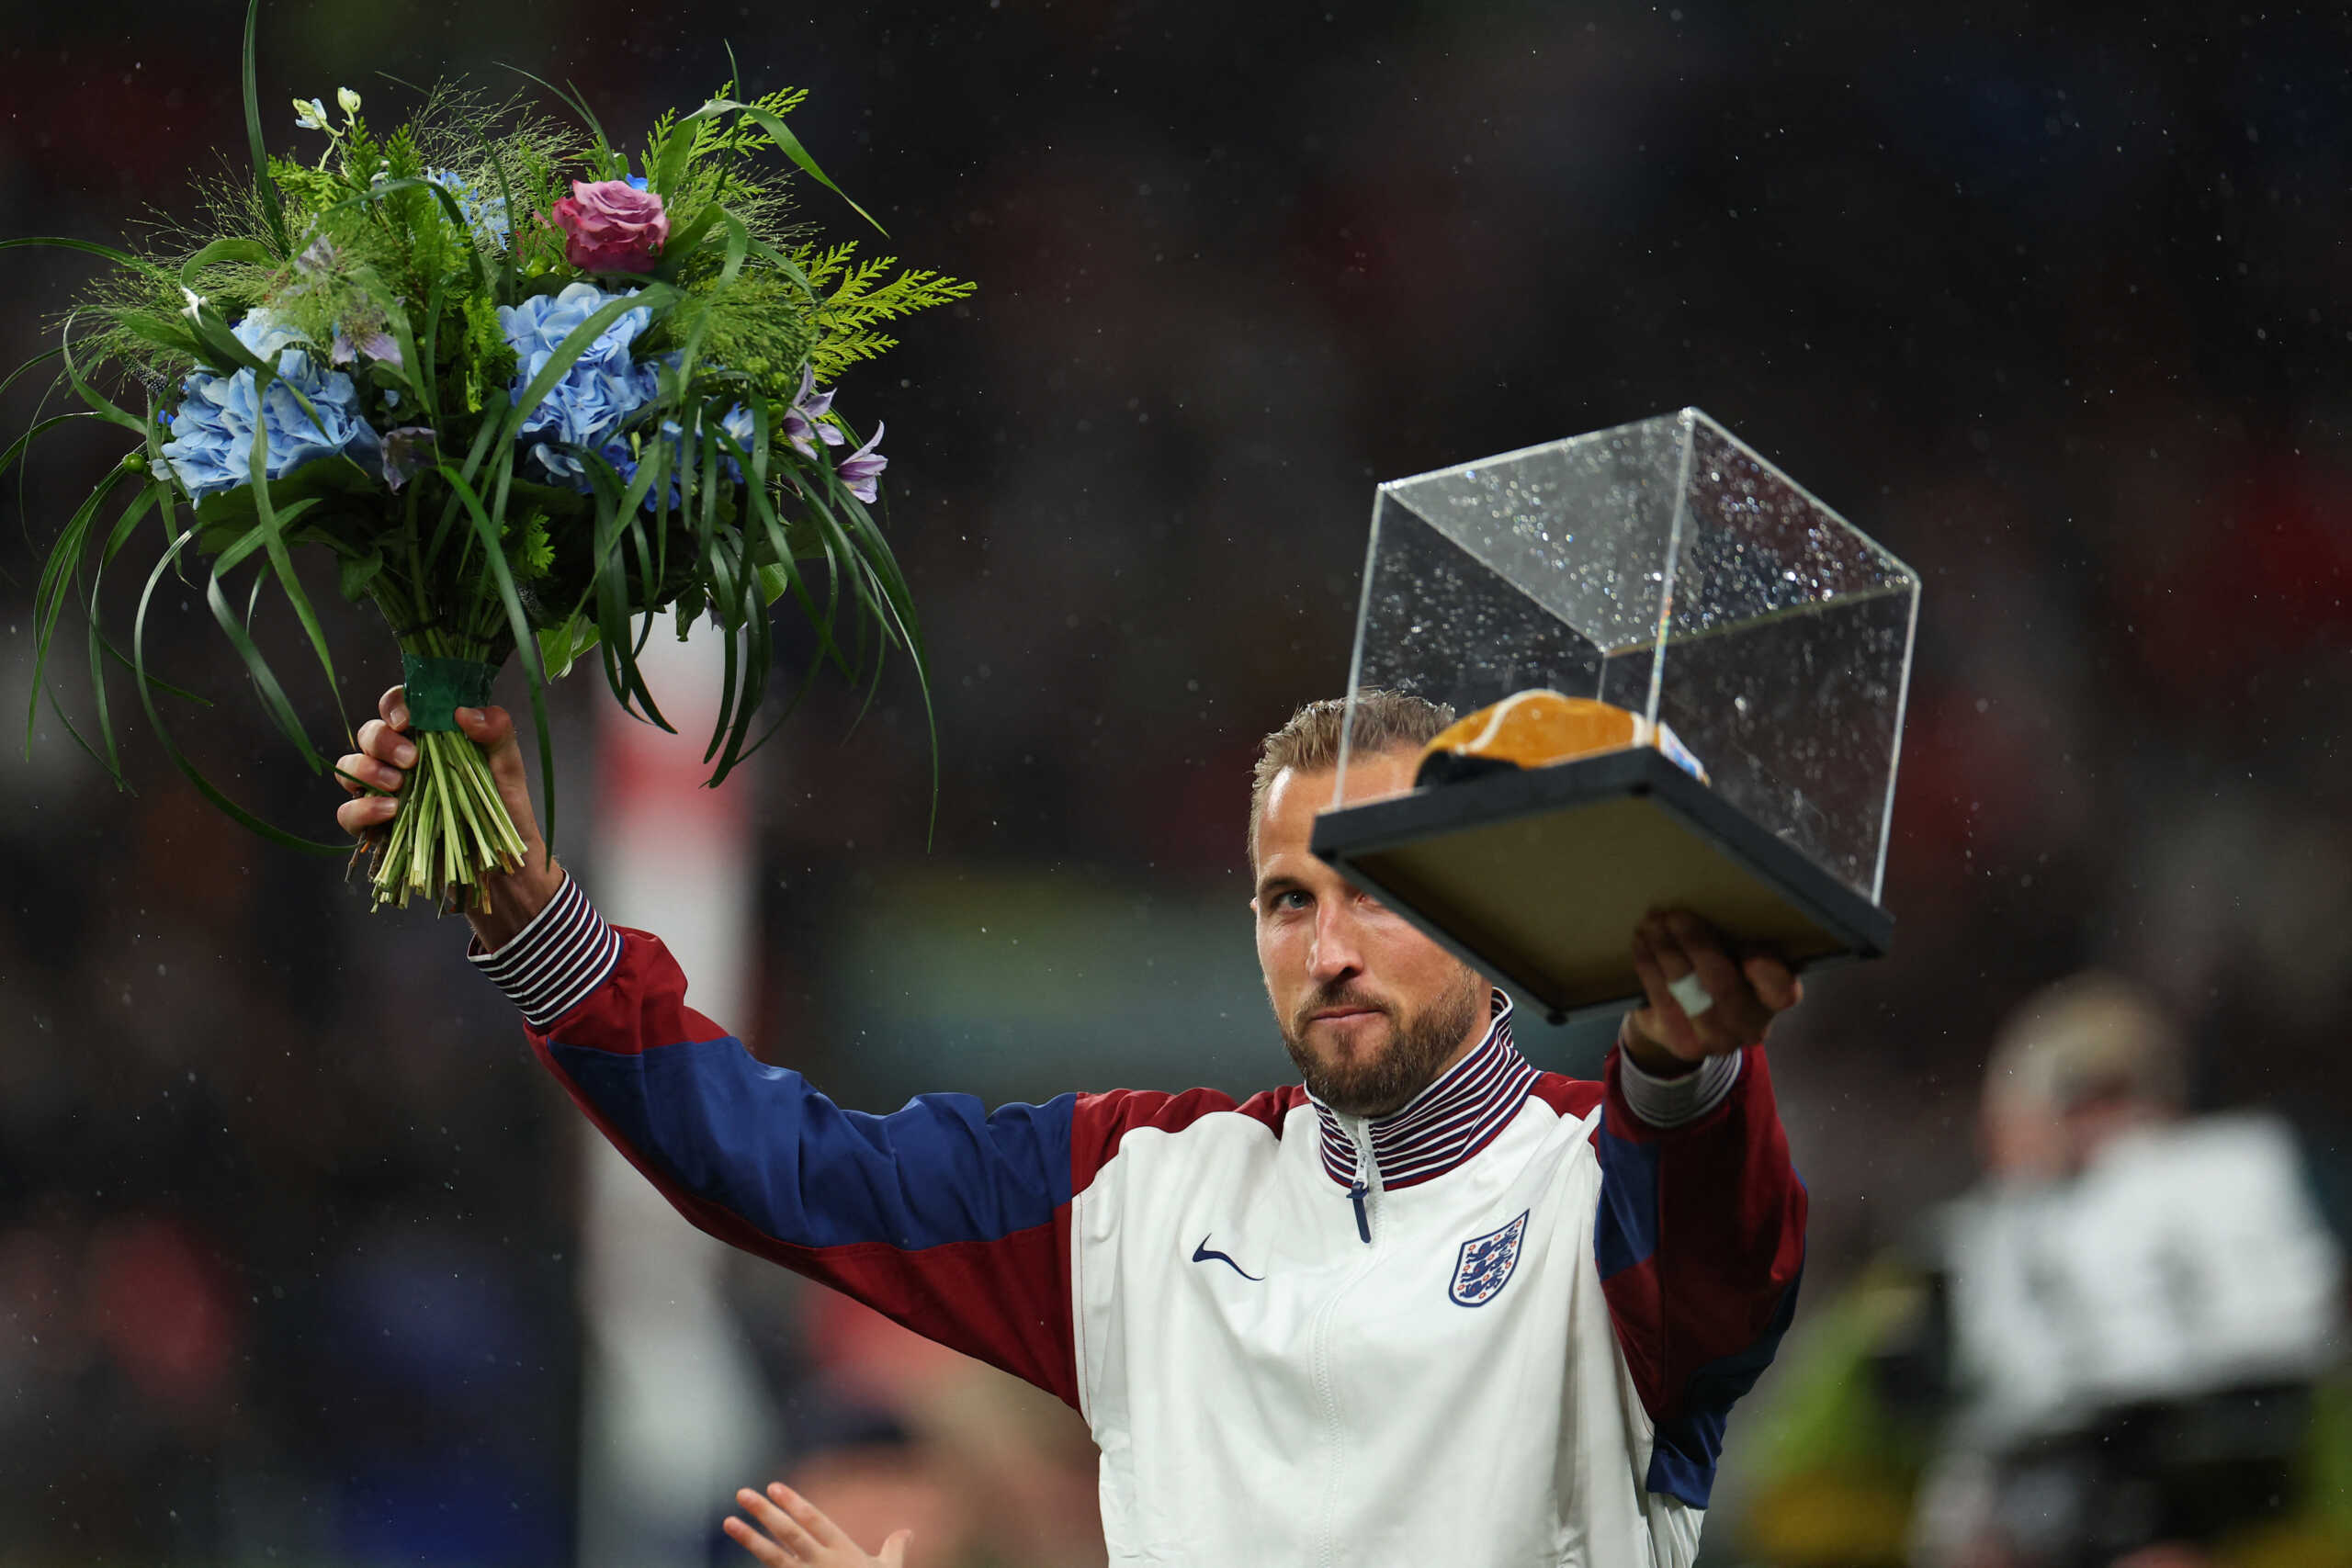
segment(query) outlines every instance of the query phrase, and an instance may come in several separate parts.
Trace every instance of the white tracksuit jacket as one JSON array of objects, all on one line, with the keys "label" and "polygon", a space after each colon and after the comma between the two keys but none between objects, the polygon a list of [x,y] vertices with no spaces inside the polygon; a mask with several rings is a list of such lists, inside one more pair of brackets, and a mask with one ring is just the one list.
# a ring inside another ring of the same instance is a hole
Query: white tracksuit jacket
[{"label": "white tracksuit jacket", "polygon": [[685,1007],[683,976],[657,938],[608,927],[570,883],[523,934],[476,961],[522,1008],[535,1048],[607,1137],[698,1227],[865,1301],[902,1324],[1049,1389],[1082,1411],[1100,1448],[1102,1520],[1112,1562],[1210,1568],[1518,1568],[1690,1562],[1728,1409],[1768,1363],[1794,1307],[1806,1214],[1758,1046],[1672,1082],[1645,1078],[1615,1055],[1600,1085],[1536,1072],[1514,1049],[1501,997],[1487,1038],[1408,1107],[1377,1122],[1336,1115],[1295,1085],[1237,1102],[1209,1090],[1074,1095],[988,1112],[969,1096],[925,1095],[887,1117],[844,1111]]}]

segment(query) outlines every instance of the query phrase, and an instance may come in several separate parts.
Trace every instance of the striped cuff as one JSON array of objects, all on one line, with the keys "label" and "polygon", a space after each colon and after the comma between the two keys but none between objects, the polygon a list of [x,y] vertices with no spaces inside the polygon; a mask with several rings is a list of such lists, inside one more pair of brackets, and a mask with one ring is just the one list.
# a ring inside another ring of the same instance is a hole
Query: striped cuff
[{"label": "striped cuff", "polygon": [[1695,1070],[1669,1078],[1646,1074],[1622,1049],[1619,1054],[1620,1086],[1628,1105],[1645,1125],[1663,1130],[1678,1128],[1707,1115],[1725,1099],[1739,1077],[1746,1051],[1706,1057]]},{"label": "striped cuff", "polygon": [[620,936],[597,912],[575,880],[567,875],[558,893],[523,929],[493,953],[469,949],[469,959],[518,1007],[531,1029],[544,1032],[611,976],[623,946]]}]

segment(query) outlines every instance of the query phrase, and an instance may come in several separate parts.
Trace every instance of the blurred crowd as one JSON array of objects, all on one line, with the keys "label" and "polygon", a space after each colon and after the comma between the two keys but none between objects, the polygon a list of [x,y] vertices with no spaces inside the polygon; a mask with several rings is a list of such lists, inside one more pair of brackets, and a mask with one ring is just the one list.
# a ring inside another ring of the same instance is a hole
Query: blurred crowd
[{"label": "blurred crowd", "polygon": [[[2352,1022],[2352,39],[2335,9],[1920,7],[1363,3],[1282,8],[1044,0],[832,9],[290,0],[262,10],[264,123],[283,147],[298,96],[515,64],[580,87],[616,128],[715,88],[731,42],[751,85],[811,87],[799,134],[912,257],[982,285],[841,395],[851,416],[889,423],[888,526],[926,619],[941,767],[934,829],[926,715],[903,669],[860,725],[853,694],[820,694],[751,773],[762,883],[757,1003],[737,1031],[852,1103],[884,1108],[911,1091],[1271,1082],[1286,1071],[1245,976],[1240,840],[1257,738],[1343,680],[1373,483],[1695,402],[1917,568],[1926,583],[1886,885],[1894,956],[1821,978],[1775,1041],[1775,1074],[1815,1207],[1805,1304],[1779,1368],[1733,1421],[1710,1562],[2344,1562],[2346,1398],[2331,1380]],[[115,792],[58,716],[90,733],[85,645],[70,626],[0,795],[0,1562],[522,1564],[571,1561],[580,1434],[574,1122],[493,993],[464,971],[455,922],[368,915],[336,863],[264,845],[212,815],[172,773],[119,680],[112,699],[136,793]],[[1096,1562],[1091,1453],[1074,1416],[744,1260],[729,1280],[781,1423],[741,1479],[788,1478],[866,1541],[913,1524],[917,1565]],[[893,931],[942,883],[1226,908],[1244,983],[1198,1064],[1127,1051],[1116,1012],[1051,1063],[1001,1043],[942,1068],[872,1038]],[[11,16],[0,128],[0,228],[112,242],[243,150],[235,6],[126,3]],[[2100,1169],[2193,1138],[2282,1230],[2157,1226],[2146,1246],[2202,1280],[2232,1237],[2301,1248],[2294,1335],[2171,1385],[2033,1383],[2053,1404],[1994,1417],[2001,1368],[2110,1328],[2055,1313],[2046,1269],[2009,1296],[1969,1272],[2063,1209],[2100,1235]],[[199,762],[272,820],[323,839],[335,795],[272,738],[202,604],[164,593],[150,649],[217,706],[169,710]],[[40,550],[112,454],[105,438],[67,430],[0,493],[0,713],[35,704],[28,606]],[[47,344],[88,265],[67,254],[10,251],[0,345],[9,367]],[[2239,1512],[2053,1535],[2153,1475],[2160,1492],[2226,1491]],[[382,631],[343,615],[334,636],[355,719],[388,680]],[[2245,1438],[2227,1484],[2181,1457],[2180,1422]],[[2031,1030],[2057,1003],[2107,1008],[2097,1049]],[[1590,1042],[1535,1032],[1538,1065],[1591,1071]],[[32,376],[0,395],[8,439],[41,407]],[[560,694],[564,735],[583,741],[593,671]],[[2019,1008],[2049,984],[2095,967],[2109,988]],[[1962,1303],[2027,1319],[1987,1342]],[[299,691],[322,736],[328,694]]]}]

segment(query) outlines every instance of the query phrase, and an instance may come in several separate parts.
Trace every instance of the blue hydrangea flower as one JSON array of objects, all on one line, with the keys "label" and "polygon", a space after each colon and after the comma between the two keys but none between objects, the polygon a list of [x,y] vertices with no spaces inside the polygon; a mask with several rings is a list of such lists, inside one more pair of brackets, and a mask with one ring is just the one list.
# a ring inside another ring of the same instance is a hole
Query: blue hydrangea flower
[{"label": "blue hydrangea flower", "polygon": [[[601,450],[628,418],[658,394],[658,373],[653,365],[638,365],[630,355],[630,344],[650,323],[650,310],[640,306],[625,311],[613,321],[523,421],[520,436],[543,474],[552,482],[584,491],[590,486],[573,448]],[[577,281],[552,296],[537,296],[498,310],[504,336],[518,356],[518,370],[509,391],[517,401],[568,334],[612,299],[635,296],[637,289],[615,296]]]},{"label": "blue hydrangea flower", "polygon": [[[660,436],[671,446],[670,505],[674,508],[683,504],[683,487],[675,475],[685,459],[683,427],[674,420],[663,420]],[[615,438],[599,454],[614,468],[625,485],[633,481],[640,463],[640,450],[625,438]],[[756,428],[750,410],[739,404],[731,407],[720,421],[720,427],[740,446],[749,451]],[[731,455],[721,455],[720,468],[729,484],[739,485],[745,481],[741,467]],[[658,510],[658,498],[649,491],[642,504],[649,513]]]},{"label": "blue hydrangea flower", "polygon": [[[266,431],[266,474],[273,480],[316,458],[345,453],[357,460],[373,460],[379,449],[379,434],[360,415],[357,389],[349,375],[331,368],[302,340],[275,321],[266,310],[254,310],[231,330],[241,344],[278,372],[264,398],[256,398],[254,373],[244,369],[226,378],[200,371],[183,381],[183,401],[167,418],[174,436],[161,450],[187,491],[197,501],[249,482],[255,428]],[[315,423],[293,394],[298,388],[319,415]]]},{"label": "blue hydrangea flower", "polygon": [[502,196],[485,196],[476,192],[470,183],[452,171],[437,168],[426,168],[424,177],[429,182],[447,189],[457,201],[468,223],[491,236],[502,248],[509,243],[510,228],[505,197]]}]

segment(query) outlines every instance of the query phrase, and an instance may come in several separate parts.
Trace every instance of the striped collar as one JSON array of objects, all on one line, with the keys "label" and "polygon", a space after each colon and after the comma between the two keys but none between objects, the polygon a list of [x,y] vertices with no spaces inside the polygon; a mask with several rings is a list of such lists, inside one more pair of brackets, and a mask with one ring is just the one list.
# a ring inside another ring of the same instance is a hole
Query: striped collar
[{"label": "striped collar", "polygon": [[1375,1169],[1367,1179],[1391,1190],[1429,1180],[1459,1166],[1481,1149],[1515,1114],[1539,1075],[1513,1045],[1510,998],[1497,989],[1492,998],[1492,1021],[1485,1039],[1397,1111],[1369,1121],[1342,1117],[1311,1095],[1321,1130],[1321,1158],[1326,1172],[1335,1182],[1352,1190],[1357,1182],[1357,1152],[1347,1125],[1351,1122],[1369,1137]]}]

